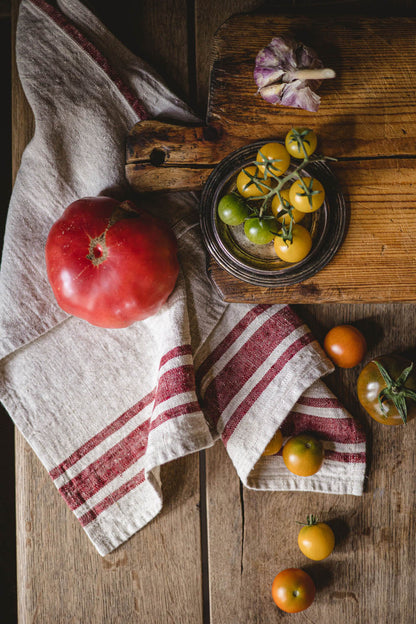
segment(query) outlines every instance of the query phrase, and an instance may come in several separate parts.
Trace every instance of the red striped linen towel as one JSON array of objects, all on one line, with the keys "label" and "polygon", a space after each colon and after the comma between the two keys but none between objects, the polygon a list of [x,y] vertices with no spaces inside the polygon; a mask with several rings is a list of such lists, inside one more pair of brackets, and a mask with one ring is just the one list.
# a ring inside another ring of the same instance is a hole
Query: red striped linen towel
[{"label": "red striped linen towel", "polygon": [[[159,314],[125,329],[105,330],[65,314],[56,304],[45,276],[44,245],[51,225],[71,201],[89,195],[125,193],[124,146],[127,133],[136,122],[147,117],[196,120],[188,108],[169,91],[151,69],[116,40],[86,7],[76,0],[59,0],[56,9],[43,0],[22,0],[18,22],[17,56],[20,79],[37,121],[35,134],[24,153],[11,199],[6,226],[0,285],[0,397],[8,412],[49,473],[58,490],[101,555],[111,552],[154,518],[162,507],[160,467],[173,459],[210,447],[221,438],[244,485],[252,489],[305,490],[337,494],[362,494],[365,469],[365,438],[357,424],[320,379],[334,369],[310,331],[289,305],[229,304],[221,301],[206,274],[206,260],[200,236],[196,194],[172,192],[147,201],[146,208],[167,218],[178,239],[181,271],[176,288]],[[262,457],[263,450],[279,426],[285,435],[313,429],[325,443],[326,461],[317,476],[299,479],[287,471],[280,456]]]}]

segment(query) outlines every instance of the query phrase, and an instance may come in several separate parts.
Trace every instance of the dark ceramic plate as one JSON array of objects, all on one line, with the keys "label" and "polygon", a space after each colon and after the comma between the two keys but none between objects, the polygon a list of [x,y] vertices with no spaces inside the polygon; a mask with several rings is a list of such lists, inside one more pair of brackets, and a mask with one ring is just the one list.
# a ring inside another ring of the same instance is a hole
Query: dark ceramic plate
[{"label": "dark ceramic plate", "polygon": [[258,286],[277,287],[299,283],[314,275],[330,262],[342,243],[348,224],[348,215],[343,195],[339,191],[336,179],[326,162],[309,163],[301,173],[315,177],[323,184],[326,192],[325,202],[318,211],[306,215],[301,224],[309,229],[313,242],[311,251],[305,259],[295,264],[289,264],[282,261],[275,254],[272,243],[265,245],[255,245],[249,242],[243,233],[243,225],[230,227],[225,224],[218,218],[217,211],[218,203],[222,196],[236,189],[236,179],[240,170],[253,162],[259,149],[267,142],[263,140],[248,145],[232,153],[217,165],[205,183],[200,202],[200,220],[204,242],[209,252],[219,265],[232,275],[244,281]]}]

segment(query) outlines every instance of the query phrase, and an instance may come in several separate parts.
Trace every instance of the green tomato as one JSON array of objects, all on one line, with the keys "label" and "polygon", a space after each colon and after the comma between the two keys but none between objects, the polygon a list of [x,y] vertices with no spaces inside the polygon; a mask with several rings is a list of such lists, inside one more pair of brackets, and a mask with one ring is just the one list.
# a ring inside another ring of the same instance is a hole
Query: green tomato
[{"label": "green tomato", "polygon": [[218,205],[218,215],[221,220],[228,225],[233,226],[240,225],[247,217],[249,213],[249,209],[243,198],[242,198],[232,192],[222,197]]},{"label": "green tomato", "polygon": [[245,234],[249,241],[256,244],[265,244],[270,243],[273,239],[275,235],[271,230],[275,223],[274,219],[270,220],[261,219],[257,217],[253,217],[245,221],[244,230]]}]

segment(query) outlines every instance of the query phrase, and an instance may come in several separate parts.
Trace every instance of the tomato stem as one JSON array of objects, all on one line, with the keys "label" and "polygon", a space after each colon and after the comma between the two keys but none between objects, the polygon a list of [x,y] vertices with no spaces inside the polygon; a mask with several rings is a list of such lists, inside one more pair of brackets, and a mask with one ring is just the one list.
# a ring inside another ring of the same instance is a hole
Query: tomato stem
[{"label": "tomato stem", "polygon": [[[270,190],[259,197],[253,199],[263,199],[260,208],[252,207],[255,212],[260,219],[264,217],[271,199],[277,194],[282,207],[283,218],[286,214],[289,216],[289,225],[285,224],[285,219],[283,219],[280,235],[285,242],[292,243],[293,237],[292,231],[294,222],[293,213],[293,207],[289,202],[282,200],[280,192],[286,183],[297,179],[300,183],[306,196],[312,209],[312,196],[322,191],[312,189],[313,178],[311,178],[307,186],[300,174],[303,169],[311,162],[324,162],[328,160],[335,161],[338,159],[325,156],[321,157],[314,155],[308,156],[305,144],[309,142],[307,138],[308,129],[298,133],[297,129],[292,129],[299,147],[304,155],[303,161],[294,168],[291,172],[284,176],[281,176],[276,173],[279,169],[278,163],[282,161],[279,159],[272,159],[267,157],[260,151],[261,161],[256,160],[251,163],[257,167],[261,166],[264,167],[264,173],[261,178],[258,173],[251,174],[244,168],[243,170],[252,183],[253,183],[261,194],[266,189]],[[270,186],[266,183],[268,177],[274,179],[277,183],[275,187],[270,189]]]},{"label": "tomato stem", "polygon": [[401,372],[397,379],[395,381],[382,364],[376,360],[374,360],[384,380],[386,387],[378,394],[378,402],[381,410],[385,417],[387,417],[387,411],[384,404],[385,401],[391,401],[394,405],[403,421],[404,424],[407,424],[407,405],[406,398],[416,402],[416,392],[405,386],[405,384],[413,368],[413,362]]}]

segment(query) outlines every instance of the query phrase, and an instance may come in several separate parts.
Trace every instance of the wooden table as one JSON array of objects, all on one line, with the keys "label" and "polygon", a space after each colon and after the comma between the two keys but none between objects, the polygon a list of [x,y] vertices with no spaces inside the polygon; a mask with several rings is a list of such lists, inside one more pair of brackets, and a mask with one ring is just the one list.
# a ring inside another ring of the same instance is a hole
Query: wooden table
[{"label": "wooden table", "polygon": [[[165,505],[158,517],[115,552],[102,559],[89,542],[71,511],[66,507],[42,465],[17,431],[16,436],[17,556],[19,621],[43,624],[143,624],[235,624],[274,623],[290,617],[291,622],[386,624],[409,624],[415,620],[416,592],[414,587],[416,527],[415,519],[415,426],[391,429],[370,422],[358,405],[355,393],[357,370],[334,372],[326,382],[367,430],[369,446],[368,479],[363,497],[292,493],[260,493],[243,489],[221,444],[166,466],[162,471]],[[89,3],[124,42],[168,77],[171,86],[201,112],[206,102],[209,50],[215,29],[233,13],[261,8],[264,2],[237,0],[134,2],[116,4],[121,13],[102,7],[98,1]],[[369,356],[414,347],[415,305],[399,303],[343,305],[334,303],[299,306],[298,310],[320,339],[331,325],[351,321],[365,331],[369,345]],[[275,574],[285,567],[305,567],[315,579],[318,591],[316,603],[305,613],[287,617],[273,605],[269,591]],[[296,547],[297,521],[303,521],[308,513],[317,513],[322,520],[331,520],[338,542],[332,557],[319,564],[307,563]],[[34,127],[15,72],[13,86],[14,173]],[[346,8],[342,2],[326,2],[325,13]],[[405,11],[415,3],[403,1],[390,4]],[[14,29],[18,2],[13,2]]]}]

